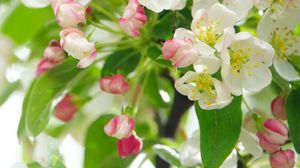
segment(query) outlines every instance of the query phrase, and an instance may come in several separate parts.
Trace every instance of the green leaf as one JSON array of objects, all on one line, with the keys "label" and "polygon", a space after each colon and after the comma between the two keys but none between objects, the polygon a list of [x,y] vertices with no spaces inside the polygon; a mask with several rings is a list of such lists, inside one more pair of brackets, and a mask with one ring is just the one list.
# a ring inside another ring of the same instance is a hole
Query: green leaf
[{"label": "green leaf", "polygon": [[66,60],[62,63],[50,70],[46,73],[37,79],[32,88],[31,92],[28,92],[26,96],[29,94],[29,97],[26,106],[27,107],[23,113],[26,113],[25,122],[27,132],[29,135],[36,136],[43,131],[49,121],[52,103],[53,100],[57,97],[64,91],[73,88],[77,84],[83,80],[92,67],[85,69],[78,69],[76,65],[78,61],[71,58]]},{"label": "green leaf", "polygon": [[170,61],[163,59],[162,54],[161,48],[155,47],[157,46],[151,46],[153,47],[149,47],[147,51],[149,58],[159,64],[163,66],[173,67],[172,66],[171,61]]},{"label": "green leaf", "polygon": [[39,163],[35,162],[30,162],[32,163],[27,163],[27,167],[30,168],[43,168]]},{"label": "green leaf", "polygon": [[20,83],[18,80],[17,82],[11,83],[5,82],[5,84],[3,84],[2,89],[0,91],[0,104],[1,106],[4,102],[5,104],[5,102],[14,91],[20,87]]},{"label": "green leaf", "polygon": [[128,50],[124,50],[118,51],[108,56],[107,60],[106,60],[102,70],[102,76],[110,76],[119,73],[123,73],[121,74],[127,75],[134,70],[137,66],[139,62],[141,55],[134,49],[126,49]]},{"label": "green leaf", "polygon": [[51,167],[56,168],[67,168],[64,164],[59,158],[60,157],[55,156],[57,155],[52,155],[51,160]]},{"label": "green leaf", "polygon": [[177,151],[176,151],[172,148],[168,146],[159,144],[157,144],[153,146],[153,149],[156,154],[161,158],[170,164],[178,167],[181,167],[181,164],[179,159],[179,155]]},{"label": "green leaf", "polygon": [[219,110],[204,110],[200,109],[198,103],[195,103],[195,107],[200,127],[200,145],[202,161],[203,161],[204,168],[218,168],[230,154],[234,148],[238,140],[240,133],[242,121],[241,101],[241,97],[235,97],[232,103],[224,108]]},{"label": "green leaf", "polygon": [[168,12],[170,13],[165,14],[154,27],[153,29],[152,36],[155,38],[165,40],[171,39],[173,35],[173,21],[175,16],[173,12]]},{"label": "green leaf", "polygon": [[298,154],[300,153],[300,118],[299,107],[300,93],[300,89],[296,90],[292,90],[287,99],[285,107],[286,109],[287,123],[288,121],[289,131],[290,135],[295,149]]},{"label": "green leaf", "polygon": [[129,157],[125,159],[120,158],[117,153],[117,146],[116,139],[108,136],[104,133],[104,128],[105,124],[107,124],[109,120],[113,118],[113,115],[104,115],[100,117],[89,127],[85,141],[84,167],[85,168],[107,168],[105,167],[114,168],[121,168],[128,167],[131,162],[132,162],[133,158],[134,157]]},{"label": "green leaf", "polygon": [[3,24],[2,29],[2,33],[3,33],[11,37],[17,44],[21,44],[26,42],[32,38],[49,20],[54,20],[54,15],[52,10],[51,7],[44,8],[40,9],[28,8],[23,5],[20,3],[11,13],[6,19]]}]

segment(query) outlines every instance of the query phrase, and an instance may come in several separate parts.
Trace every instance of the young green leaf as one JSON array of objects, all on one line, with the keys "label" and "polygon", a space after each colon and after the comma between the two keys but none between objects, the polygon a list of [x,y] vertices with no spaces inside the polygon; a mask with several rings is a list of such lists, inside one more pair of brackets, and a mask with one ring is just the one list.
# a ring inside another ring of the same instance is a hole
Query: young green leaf
[{"label": "young green leaf", "polygon": [[123,159],[117,155],[117,146],[116,139],[108,136],[104,133],[104,127],[109,121],[109,120],[113,118],[113,115],[104,115],[102,116],[101,116],[92,124],[88,130],[87,135],[85,139],[85,145],[84,164],[84,168],[107,168],[105,167],[114,168],[123,168],[129,166],[133,158],[134,157],[129,157],[125,159]]},{"label": "young green leaf", "polygon": [[241,97],[235,97],[232,103],[224,108],[219,110],[218,109],[212,110],[203,110],[199,107],[198,103],[195,103],[195,107],[200,127],[200,133],[201,137],[200,142],[201,155],[204,167],[205,168],[218,168],[230,154],[234,148],[238,140],[240,134],[242,122]]},{"label": "young green leaf", "polygon": [[288,97],[285,105],[286,111],[287,120],[289,128],[289,132],[293,143],[296,151],[299,155],[300,151],[300,118],[299,107],[300,93],[300,89],[296,89],[298,90],[292,90],[292,91]]},{"label": "young green leaf", "polygon": [[153,149],[156,154],[161,158],[170,164],[178,167],[181,167],[181,162],[180,164],[179,156],[178,152],[173,149],[170,147],[165,145],[157,144],[153,146]]}]

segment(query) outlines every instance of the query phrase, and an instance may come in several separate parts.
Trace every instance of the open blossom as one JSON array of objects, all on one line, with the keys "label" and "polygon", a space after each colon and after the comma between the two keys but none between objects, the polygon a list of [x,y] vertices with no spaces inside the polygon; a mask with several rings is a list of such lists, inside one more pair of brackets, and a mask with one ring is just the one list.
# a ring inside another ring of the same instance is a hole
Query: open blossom
[{"label": "open blossom", "polygon": [[80,29],[72,28],[66,28],[68,29],[63,29],[60,33],[61,41],[60,39],[60,44],[63,49],[71,56],[79,60],[80,60],[77,66],[80,68],[85,68],[92,64],[96,58],[97,57],[97,53],[95,48],[95,44],[93,42],[89,42],[85,37],[84,33],[79,30]]},{"label": "open blossom", "polygon": [[293,58],[299,59],[300,53],[300,37],[293,34],[294,29],[299,22],[300,18],[300,10],[294,9],[289,9],[283,13],[278,19],[274,21],[271,17],[270,11],[266,13],[259,23],[257,29],[257,33],[260,38],[270,43],[274,47],[275,51],[275,57],[273,61],[274,68],[281,77],[286,80],[291,81],[295,81],[300,80],[300,74],[294,66]]},{"label": "open blossom", "polygon": [[85,23],[85,10],[86,10],[82,4],[73,0],[54,0],[52,4],[52,7],[57,20],[59,25],[63,27],[64,28],[73,27],[77,27],[79,24],[84,23]]},{"label": "open blossom", "polygon": [[261,132],[260,131],[257,135],[259,138],[261,147],[266,150],[270,152],[272,152],[276,151],[280,149],[280,145],[283,145],[288,139],[288,129],[281,121],[274,119],[267,119],[264,123],[265,130]]},{"label": "open blossom", "polygon": [[157,13],[162,12],[164,10],[180,10],[184,8],[187,0],[162,0],[164,1],[158,0],[138,0],[140,4],[141,4],[151,10]]},{"label": "open blossom", "polygon": [[129,89],[129,85],[128,84],[125,80],[123,75],[113,75],[115,76],[105,77],[101,78],[99,81],[99,85],[102,91],[103,91],[114,94],[122,94],[127,93]]},{"label": "open blossom", "polygon": [[144,10],[138,2],[137,0],[129,0],[129,2],[126,8],[125,9],[123,16],[119,20],[119,24],[123,31],[130,35],[135,37],[140,35],[139,28],[140,30],[141,26],[145,24],[147,20],[147,17]]},{"label": "open blossom", "polygon": [[109,136],[115,137],[116,138],[121,139],[129,137],[132,133],[133,130],[135,126],[135,120],[132,118],[126,115],[121,115],[115,117],[106,124],[104,128],[105,133]]},{"label": "open blossom", "polygon": [[129,136],[129,137],[118,140],[117,144],[118,152],[119,156],[123,158],[133,155],[135,155],[139,154],[142,149],[143,145],[142,141],[137,135],[133,134]]},{"label": "open blossom", "polygon": [[68,94],[56,105],[55,110],[55,117],[61,120],[66,122],[71,120],[73,118],[77,111],[77,108],[75,104],[72,99],[74,98],[69,94]]},{"label": "open blossom", "polygon": [[293,168],[295,164],[295,155],[294,151],[290,150],[280,150],[272,154],[271,155],[269,161],[270,159],[270,164],[272,168]]},{"label": "open blossom", "polygon": [[49,45],[44,51],[43,57],[40,61],[36,69],[36,76],[39,76],[44,73],[58,64],[65,58],[65,54],[63,49],[60,46],[58,41],[54,40],[51,40],[53,41],[50,41]]},{"label": "open blossom", "polygon": [[271,83],[272,77],[271,71],[268,69],[272,65],[272,61],[274,53],[274,49],[267,43],[252,36],[249,33],[241,32],[239,33],[226,36],[223,43],[223,48],[221,52],[222,65],[221,74],[224,81],[228,86],[231,92],[235,95],[241,95],[244,89],[251,92],[256,92],[262,89]]},{"label": "open blossom", "polygon": [[183,76],[175,81],[175,87],[178,92],[184,95],[188,96],[189,99],[195,101],[197,100],[199,105],[202,109],[208,109],[206,110],[215,109],[220,109],[224,107],[229,104],[232,100],[232,98],[231,94],[226,85],[222,82],[214,78],[204,70],[203,71],[197,72],[189,71]]},{"label": "open blossom", "polygon": [[286,119],[285,104],[285,97],[281,96],[276,97],[273,101],[272,99],[271,107],[271,111],[274,117],[278,119],[284,120]]}]

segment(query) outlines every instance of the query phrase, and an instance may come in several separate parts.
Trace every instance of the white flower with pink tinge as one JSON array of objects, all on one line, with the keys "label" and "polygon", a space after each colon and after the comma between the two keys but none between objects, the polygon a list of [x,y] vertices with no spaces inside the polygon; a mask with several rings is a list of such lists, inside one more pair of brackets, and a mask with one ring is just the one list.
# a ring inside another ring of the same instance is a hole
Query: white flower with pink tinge
[{"label": "white flower with pink tinge", "polygon": [[99,85],[102,91],[103,91],[114,94],[122,94],[127,93],[129,89],[129,85],[128,84],[125,80],[123,75],[113,75],[115,76],[105,77],[101,78],[99,81]]},{"label": "white flower with pink tinge", "polygon": [[57,20],[59,25],[63,27],[64,28],[72,27],[76,27],[80,24],[86,23],[85,22],[85,13],[86,9],[85,8],[81,3],[77,2],[74,0],[54,0],[52,3],[52,7]]},{"label": "white flower with pink tinge", "polygon": [[61,41],[60,39],[60,44],[63,49],[71,56],[79,60],[80,60],[78,64],[78,68],[85,68],[89,66],[93,63],[97,56],[97,51],[96,53],[95,45],[93,42],[89,42],[86,38],[83,32],[82,33],[79,29],[73,28],[66,28],[68,29],[63,29],[60,33]]},{"label": "white flower with pink tinge", "polygon": [[119,19],[119,24],[123,31],[129,35],[135,37],[140,35],[139,28],[140,30],[141,26],[145,24],[147,20],[147,17],[144,10],[138,2],[137,0],[129,0],[129,2],[124,11],[122,18]]},{"label": "white flower with pink tinge", "polygon": [[272,168],[293,168],[295,164],[295,155],[294,151],[287,149],[289,150],[280,150],[272,154],[271,155],[269,161],[270,159],[270,164]]},{"label": "white flower with pink tinge", "polygon": [[121,116],[117,116],[112,119],[105,125],[104,130],[106,134],[106,135],[117,138],[118,139],[128,138],[132,133],[133,130],[135,126],[135,120],[127,115],[119,115]]}]

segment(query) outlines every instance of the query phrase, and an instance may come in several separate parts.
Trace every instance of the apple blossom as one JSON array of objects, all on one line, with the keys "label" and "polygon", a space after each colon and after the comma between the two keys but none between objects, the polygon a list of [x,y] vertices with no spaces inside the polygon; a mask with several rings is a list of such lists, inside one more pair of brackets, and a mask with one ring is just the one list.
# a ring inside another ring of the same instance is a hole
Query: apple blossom
[{"label": "apple blossom", "polygon": [[261,132],[259,132],[258,131],[257,136],[259,139],[259,143],[261,147],[265,150],[269,152],[274,152],[279,150],[280,149],[280,145],[279,144],[275,144],[269,141],[266,135]]},{"label": "apple blossom", "polygon": [[231,92],[235,95],[241,95],[244,89],[251,92],[256,92],[262,89],[271,83],[272,77],[271,71],[268,69],[272,65],[272,61],[274,53],[274,49],[267,43],[254,37],[249,34],[244,32],[241,32],[235,35],[228,36],[224,39],[223,48],[221,52],[222,65],[221,74],[224,81],[228,86]]},{"label": "apple blossom", "polygon": [[78,110],[74,102],[73,103],[73,98],[70,94],[66,94],[63,99],[56,105],[54,112],[55,117],[65,122],[69,121],[73,118],[77,111]]},{"label": "apple blossom", "polygon": [[125,80],[123,75],[113,75],[115,76],[105,77],[101,78],[99,81],[99,85],[102,91],[103,91],[114,94],[122,94],[127,93],[129,89],[129,85],[128,84]]},{"label": "apple blossom", "polygon": [[119,156],[123,158],[133,155],[135,155],[139,154],[142,149],[143,145],[142,141],[137,135],[133,134],[132,133],[129,137],[118,140],[117,144],[118,152]]},{"label": "apple blossom", "polygon": [[51,4],[52,0],[21,0],[22,3],[26,6],[30,8],[41,8],[46,7]]},{"label": "apple blossom", "polygon": [[197,72],[189,71],[184,75],[180,78],[175,81],[175,87],[178,92],[184,95],[188,96],[189,99],[195,101],[197,100],[199,105],[202,109],[208,109],[206,110],[215,109],[220,109],[224,107],[229,104],[232,100],[232,98],[231,94],[226,85],[222,82],[214,78],[204,70],[203,71]]},{"label": "apple blossom", "polygon": [[285,120],[286,120],[285,104],[285,97],[281,96],[280,96],[276,97],[276,98],[272,100],[271,107],[271,111],[274,117],[278,119]]},{"label": "apple blossom", "polygon": [[84,33],[79,30],[80,29],[72,28],[66,28],[61,31],[60,34],[61,39],[60,42],[61,47],[70,55],[75,58],[79,60],[80,60],[77,66],[80,68],[85,68],[92,64],[96,58],[97,54],[95,47],[95,45],[93,42],[89,42],[85,37]]},{"label": "apple blossom", "polygon": [[85,10],[86,10],[82,4],[73,0],[54,0],[52,4],[52,7],[57,20],[59,25],[63,27],[64,28],[72,27],[76,27],[80,24],[85,23]]},{"label": "apple blossom", "polygon": [[135,37],[140,35],[139,28],[140,30],[141,26],[145,24],[147,20],[147,17],[144,10],[138,2],[137,0],[129,0],[129,2],[124,12],[123,17],[119,19],[119,24],[123,31],[132,36]]},{"label": "apple blossom", "polygon": [[260,38],[270,43],[274,47],[275,51],[275,57],[273,61],[274,68],[281,77],[286,80],[291,81],[295,81],[300,80],[300,75],[296,68],[295,68],[293,64],[292,57],[299,58],[300,54],[299,47],[300,49],[300,37],[293,34],[294,27],[299,23],[300,17],[300,10],[294,9],[289,9],[283,13],[276,21],[271,18],[271,12],[267,12],[261,20],[258,25],[257,29],[257,33]]},{"label": "apple blossom", "polygon": [[269,157],[270,163],[272,168],[293,168],[295,164],[295,155],[294,151],[290,150],[280,150],[276,152],[272,154],[271,153],[270,159]]},{"label": "apple blossom", "polygon": [[57,61],[52,61],[46,58],[42,58],[39,62],[36,69],[35,73],[38,78],[41,74],[42,74],[46,72],[50,69],[54,67],[61,62]]},{"label": "apple blossom", "polygon": [[156,0],[138,0],[140,4],[141,4],[151,10],[157,13],[162,12],[164,10],[180,10],[184,8],[187,0],[162,0],[164,1]]},{"label": "apple blossom", "polygon": [[260,145],[259,144],[259,140],[257,136],[253,133],[250,132],[244,128],[242,128],[241,131],[240,135],[239,140],[245,149],[245,151],[249,152],[251,154],[255,157],[259,157],[263,155],[263,151]]},{"label": "apple blossom", "polygon": [[135,126],[135,120],[132,118],[126,115],[119,115],[121,116],[117,116],[112,119],[105,125],[104,130],[107,135],[110,136],[120,139],[127,138],[131,135],[133,130]]},{"label": "apple blossom", "polygon": [[60,47],[60,43],[59,42],[55,40],[51,40],[47,48],[44,50],[43,57],[49,60],[57,62],[61,61],[65,58],[65,54],[63,49]]}]

